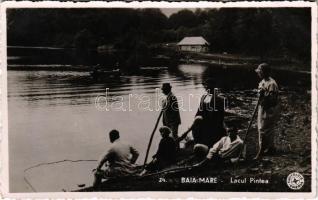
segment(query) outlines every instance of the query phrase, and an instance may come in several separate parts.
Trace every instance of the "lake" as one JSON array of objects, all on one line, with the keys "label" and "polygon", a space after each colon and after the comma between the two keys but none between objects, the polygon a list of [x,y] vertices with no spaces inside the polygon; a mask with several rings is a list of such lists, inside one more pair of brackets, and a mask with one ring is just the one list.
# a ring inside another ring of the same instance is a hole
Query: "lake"
[{"label": "lake", "polygon": [[[208,77],[213,76],[219,81],[225,95],[232,96],[240,100],[241,104],[233,105],[230,110],[247,118],[251,115],[256,99],[255,90],[258,80],[253,69],[245,69],[213,68],[209,66],[194,64],[181,64],[172,69],[142,70],[132,74],[106,78],[102,80],[94,80],[88,72],[60,71],[42,71],[8,70],[8,104],[9,126],[9,164],[10,192],[32,192],[32,188],[37,191],[58,191],[76,189],[78,184],[91,185],[93,180],[92,170],[97,166],[97,161],[65,162],[49,165],[45,165],[23,172],[26,168],[42,163],[64,160],[98,160],[109,145],[108,132],[113,129],[118,129],[121,135],[121,139],[134,145],[140,153],[137,163],[142,165],[149,139],[159,113],[156,109],[159,99],[163,97],[160,91],[156,90],[165,82],[170,82],[174,93],[178,98],[181,109],[181,119],[182,123],[179,129],[179,135],[191,125],[198,106],[199,98],[205,91],[202,85],[203,80]],[[307,82],[298,83],[294,81],[297,74],[291,72],[287,75],[277,71],[275,77],[284,88],[304,87],[310,90],[310,74],[305,75]],[[157,131],[155,135],[150,153],[150,158],[157,148],[160,137]]]}]

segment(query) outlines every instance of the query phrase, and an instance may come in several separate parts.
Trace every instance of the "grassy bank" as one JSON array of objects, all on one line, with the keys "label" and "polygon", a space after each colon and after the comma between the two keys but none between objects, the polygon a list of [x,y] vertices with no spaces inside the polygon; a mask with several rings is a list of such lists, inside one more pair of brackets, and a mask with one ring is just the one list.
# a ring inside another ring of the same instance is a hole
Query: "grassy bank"
[{"label": "grassy bank", "polygon": [[179,60],[184,63],[190,63],[207,64],[219,66],[230,67],[236,67],[247,68],[254,67],[261,63],[265,62],[270,64],[273,68],[277,69],[281,69],[285,70],[303,72],[310,72],[311,68],[310,63],[306,63],[296,60],[289,58],[276,58],[272,57],[264,58],[257,56],[251,56],[235,54],[231,54],[205,53],[187,52],[182,54],[182,58]]}]

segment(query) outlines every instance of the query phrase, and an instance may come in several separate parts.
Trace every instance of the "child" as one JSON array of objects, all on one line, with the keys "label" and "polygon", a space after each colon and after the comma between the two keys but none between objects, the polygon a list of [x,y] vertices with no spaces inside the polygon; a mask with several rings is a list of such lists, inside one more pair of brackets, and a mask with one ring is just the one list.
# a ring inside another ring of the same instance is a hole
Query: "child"
[{"label": "child", "polygon": [[159,146],[157,152],[153,157],[153,159],[146,167],[146,171],[142,172],[142,174],[147,173],[145,172],[150,171],[152,172],[161,170],[172,165],[176,162],[176,143],[174,139],[170,136],[171,132],[171,129],[165,126],[164,126],[159,129],[159,131],[161,134],[162,138],[159,144]]}]

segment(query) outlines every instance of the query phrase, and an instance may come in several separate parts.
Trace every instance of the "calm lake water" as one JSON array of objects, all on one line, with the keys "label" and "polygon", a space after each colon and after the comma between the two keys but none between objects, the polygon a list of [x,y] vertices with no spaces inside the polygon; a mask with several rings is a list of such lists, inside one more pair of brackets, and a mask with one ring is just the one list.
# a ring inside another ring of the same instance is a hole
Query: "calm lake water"
[{"label": "calm lake water", "polygon": [[[9,139],[10,163],[10,191],[15,192],[31,191],[23,179],[23,169],[39,163],[70,159],[74,160],[83,159],[98,159],[107,148],[109,144],[107,133],[112,129],[120,130],[122,140],[134,144],[140,153],[139,163],[143,162],[148,141],[159,111],[149,111],[137,108],[139,101],[131,97],[131,111],[115,111],[108,105],[109,111],[95,107],[96,96],[106,96],[106,88],[109,88],[108,95],[111,103],[119,96],[123,96],[123,104],[127,107],[129,94],[147,95],[151,100],[151,104],[155,105],[156,88],[160,88],[163,82],[171,82],[175,95],[182,96],[187,106],[188,99],[187,94],[192,94],[199,97],[204,91],[201,84],[200,73],[204,70],[204,66],[179,66],[187,75],[187,80],[165,70],[149,76],[143,75],[123,76],[119,78],[106,80],[102,82],[94,82],[88,73],[84,72],[29,71],[8,71]],[[28,171],[27,176],[37,190],[42,191],[60,191],[64,189],[76,188],[76,184],[84,183],[89,184],[93,181],[91,170],[96,166],[96,162],[82,162],[70,164],[63,163],[49,166],[45,166]],[[193,110],[181,112],[182,122],[181,131],[185,130],[190,124],[197,108],[197,99],[193,98]],[[156,150],[160,134],[156,134],[152,146],[151,155]],[[100,105],[105,106],[104,102]]]},{"label": "calm lake water", "polygon": [[[26,182],[30,183],[36,191],[58,191],[76,189],[78,184],[91,185],[93,178],[92,169],[96,168],[97,162],[78,162],[74,163],[66,162],[43,166],[29,170],[25,174],[24,169],[37,164],[68,159],[73,160],[90,159],[94,160],[100,157],[109,145],[108,132],[113,129],[118,129],[121,134],[121,139],[134,145],[140,153],[138,164],[143,163],[149,138],[160,111],[150,111],[145,108],[156,109],[157,100],[156,88],[160,88],[163,82],[170,82],[182,108],[181,113],[182,124],[179,129],[179,135],[191,125],[198,106],[199,98],[205,92],[201,83],[207,77],[214,75],[223,83],[222,87],[231,90],[225,90],[226,95],[233,95],[244,103],[231,109],[243,115],[248,116],[253,108],[250,103],[255,103],[255,94],[253,90],[257,85],[258,80],[253,70],[217,69],[212,69],[208,66],[191,64],[176,66],[175,70],[144,70],[132,75],[126,75],[94,81],[88,72],[34,71],[8,71],[9,142],[10,192],[32,192],[32,188]],[[160,137],[156,132],[152,145],[150,156],[156,151]],[[96,107],[96,98],[104,99],[106,95],[106,88],[109,88],[107,95],[108,103],[107,107],[110,111],[105,110],[106,101],[100,101],[100,108]],[[282,85],[295,84],[290,80],[291,76],[285,77],[281,75]],[[145,95],[142,106],[136,96],[132,97],[130,95]],[[116,108],[121,106],[127,111],[120,111]]]}]

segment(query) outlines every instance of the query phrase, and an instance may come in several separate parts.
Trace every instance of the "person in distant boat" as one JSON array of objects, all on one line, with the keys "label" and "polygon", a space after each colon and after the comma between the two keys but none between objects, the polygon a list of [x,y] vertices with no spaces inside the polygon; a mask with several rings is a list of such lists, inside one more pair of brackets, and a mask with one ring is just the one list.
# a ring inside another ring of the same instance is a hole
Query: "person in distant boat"
[{"label": "person in distant boat", "polygon": [[205,145],[209,148],[211,147],[224,136],[226,135],[224,127],[224,99],[218,96],[216,87],[216,83],[214,79],[210,78],[205,81],[204,86],[207,92],[207,93],[202,96],[198,110],[196,114],[196,118],[200,119],[197,126],[192,130],[193,139],[196,144],[201,144]]},{"label": "person in distant boat", "polygon": [[206,159],[196,165],[198,166],[202,165],[208,162],[212,162],[217,163],[220,161],[230,160],[231,162],[235,162],[239,159],[240,153],[243,147],[243,142],[239,136],[238,137],[238,132],[237,128],[233,125],[228,125],[227,130],[226,128],[227,136],[222,137],[222,138],[217,142],[209,149],[206,148],[206,146],[199,146],[198,149],[199,149],[206,155]]},{"label": "person in distant boat", "polygon": [[172,88],[170,84],[171,83],[163,83],[162,88],[161,87],[163,94],[165,94],[167,96],[165,100],[162,102],[163,120],[163,125],[168,127],[171,129],[172,133],[172,137],[176,140],[178,137],[178,128],[181,123],[181,120],[179,111],[178,102],[176,96],[172,93],[171,88]]},{"label": "person in distant boat", "polygon": [[160,127],[159,131],[162,137],[159,144],[158,149],[156,153],[153,157],[153,160],[146,166],[145,171],[142,172],[141,175],[145,174],[147,172],[159,171],[176,163],[176,143],[174,139],[170,136],[171,132],[170,128],[166,127],[167,126],[163,126],[161,127]]},{"label": "person in distant boat", "polygon": [[256,72],[260,79],[262,79],[258,86],[259,92],[259,96],[260,100],[258,110],[258,115],[257,120],[259,139],[259,150],[255,158],[256,160],[260,157],[265,154],[274,154],[276,151],[274,144],[274,138],[275,132],[274,134],[275,127],[279,118],[280,109],[278,93],[279,93],[279,89],[277,84],[275,80],[270,76],[270,69],[268,64],[262,63],[257,67]]},{"label": "person in distant boat", "polygon": [[[99,186],[103,178],[116,177],[131,175],[137,173],[136,165],[134,164],[138,158],[139,154],[137,150],[130,145],[125,143],[120,140],[119,132],[117,130],[113,130],[109,132],[110,143],[112,143],[106,153],[102,156],[96,169],[94,182],[93,186]],[[102,168],[104,165],[106,169],[102,170]]]}]

